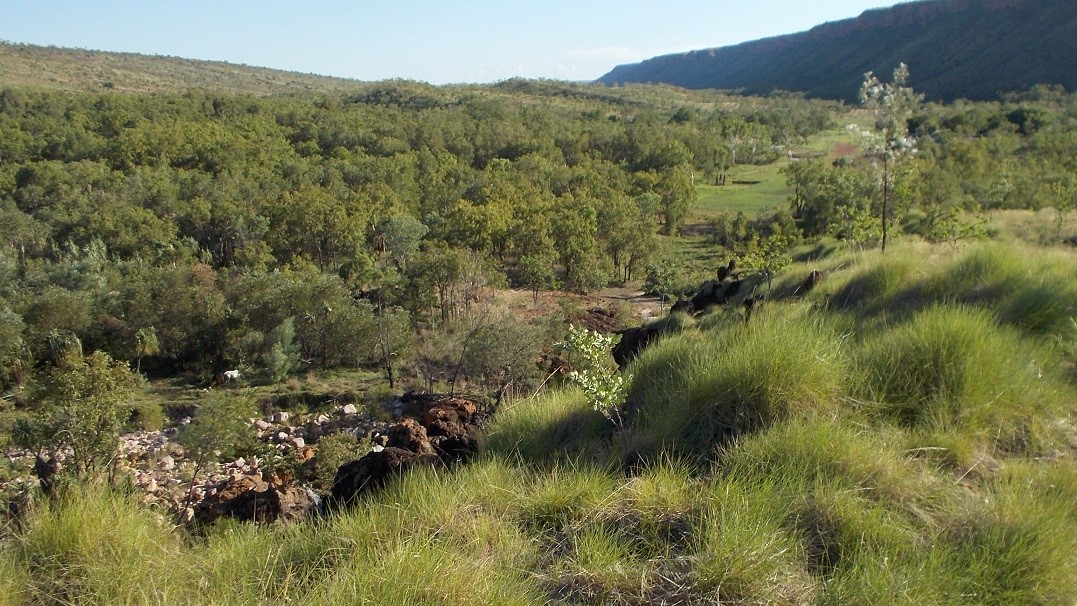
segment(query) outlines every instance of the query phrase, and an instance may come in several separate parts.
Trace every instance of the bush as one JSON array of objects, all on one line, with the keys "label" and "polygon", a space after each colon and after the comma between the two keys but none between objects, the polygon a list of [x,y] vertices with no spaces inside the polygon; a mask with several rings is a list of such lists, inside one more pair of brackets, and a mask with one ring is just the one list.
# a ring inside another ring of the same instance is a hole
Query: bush
[{"label": "bush", "polygon": [[314,482],[317,487],[327,491],[331,488],[337,471],[342,465],[360,458],[370,450],[370,443],[361,443],[354,434],[341,432],[322,437],[317,443],[317,453],[315,459],[317,470]]},{"label": "bush", "polygon": [[162,428],[167,421],[167,417],[163,408],[159,402],[151,401],[140,401],[132,404],[124,426],[124,431],[154,431]]},{"label": "bush", "polygon": [[47,370],[36,389],[31,406],[33,416],[17,426],[14,434],[21,446],[39,452],[47,450],[56,453],[68,448],[73,452],[68,468],[75,476],[99,470],[113,459],[128,409],[124,405],[131,391],[140,381],[124,362],[114,362],[105,352],[96,352],[84,357],[78,347],[64,353],[53,367]]}]

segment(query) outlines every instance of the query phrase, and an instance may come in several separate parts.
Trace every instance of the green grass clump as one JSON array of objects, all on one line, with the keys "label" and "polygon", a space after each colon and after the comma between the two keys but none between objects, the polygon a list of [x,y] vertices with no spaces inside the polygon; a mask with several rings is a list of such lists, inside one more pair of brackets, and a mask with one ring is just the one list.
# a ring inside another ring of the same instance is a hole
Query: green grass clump
[{"label": "green grass clump", "polygon": [[21,606],[29,603],[28,589],[30,585],[28,575],[25,569],[18,565],[14,554],[5,549],[0,549],[0,606]]},{"label": "green grass clump", "polygon": [[950,574],[954,598],[961,597],[965,603],[986,604],[1071,604],[1077,600],[1077,534],[1073,529],[1074,507],[1072,497],[1066,502],[1036,498],[1029,494],[1028,484],[1003,477],[990,485],[982,503],[973,509],[956,515],[943,530],[934,549],[942,552]]},{"label": "green grass clump", "polygon": [[754,316],[752,322],[696,335],[667,339],[647,349],[630,369],[635,377],[627,397],[633,426],[632,445],[643,454],[657,449],[697,457],[711,458],[716,447],[743,433],[759,430],[781,419],[838,407],[844,391],[847,365],[840,336],[833,333],[824,319],[817,314],[775,311]]},{"label": "green grass clump", "polygon": [[332,518],[323,534],[338,541],[336,561],[329,569],[329,573],[305,594],[309,603],[444,604],[542,604],[540,587],[525,571],[533,568],[537,557],[534,544],[513,521],[513,512],[523,498],[526,476],[494,460],[485,459],[454,472],[432,469],[417,470],[372,500]]},{"label": "green grass clump", "polygon": [[719,462],[723,476],[741,482],[752,482],[787,496],[810,493],[824,487],[857,493],[906,512],[912,517],[923,517],[940,508],[942,502],[954,495],[953,491],[918,462],[900,454],[900,435],[889,436],[852,425],[821,419],[808,418],[785,422],[763,433],[745,437],[724,452]]},{"label": "green grass clump", "polygon": [[556,390],[526,398],[509,401],[500,408],[490,428],[487,443],[490,452],[503,457],[514,457],[521,461],[534,462],[548,461],[558,457],[577,458],[593,458],[601,455],[603,439],[611,433],[612,425],[602,414],[593,409],[582,392],[578,390]]},{"label": "green grass clump", "polygon": [[167,523],[159,523],[150,511],[140,505],[134,498],[101,488],[84,486],[71,488],[55,501],[44,501],[33,514],[30,526],[16,537],[7,555],[13,559],[17,567],[26,571],[29,582],[26,588],[34,602],[122,604],[167,603],[180,600],[191,587],[185,581],[187,570],[179,556],[181,538]]},{"label": "green grass clump", "polygon": [[693,537],[696,561],[694,566],[698,591],[711,595],[718,603],[774,604],[809,604],[813,602],[820,584],[809,574],[804,544],[784,523],[786,514],[778,499],[757,487],[727,481],[719,484],[707,493],[708,506]]},{"label": "green grass clump", "polygon": [[[917,271],[920,260],[912,249],[903,248],[889,252],[886,256],[858,271],[833,294],[833,302],[840,309],[866,308],[870,309],[889,304],[898,293],[907,288]],[[865,262],[862,255],[861,263]]]},{"label": "green grass clump", "polygon": [[539,472],[521,499],[515,515],[519,525],[538,531],[549,539],[556,539],[556,535],[590,517],[603,508],[615,490],[616,484],[609,474],[602,470],[577,466],[557,466],[547,471]]},{"label": "green grass clump", "polygon": [[218,526],[184,558],[191,566],[191,573],[205,602],[217,604],[236,604],[264,602],[268,600],[283,601],[302,594],[332,575],[334,566],[341,562],[339,541],[325,533],[315,532],[308,524],[276,529],[239,523],[225,523]]},{"label": "green grass clump", "polygon": [[1013,330],[999,326],[989,313],[969,308],[935,306],[865,343],[859,358],[866,371],[866,397],[878,403],[878,412],[903,426],[943,430],[971,431],[992,436],[1005,451],[1019,452],[1037,448],[1043,435],[1036,425],[1059,414],[1061,402],[1058,384],[1034,347]]},{"label": "green grass clump", "polygon": [[986,243],[974,247],[966,254],[925,280],[924,290],[936,300],[961,302],[983,307],[996,313],[1001,320],[1036,335],[1073,335],[1073,326],[1070,320],[1077,312],[1077,271],[1074,267],[1074,255],[1061,251],[1050,251],[997,243]]},{"label": "green grass clump", "polygon": [[620,604],[637,602],[647,596],[647,588],[655,589],[657,568],[646,558],[641,556],[631,538],[624,533],[608,526],[592,525],[584,528],[572,536],[570,551],[553,566],[549,583],[550,593],[570,603]]}]

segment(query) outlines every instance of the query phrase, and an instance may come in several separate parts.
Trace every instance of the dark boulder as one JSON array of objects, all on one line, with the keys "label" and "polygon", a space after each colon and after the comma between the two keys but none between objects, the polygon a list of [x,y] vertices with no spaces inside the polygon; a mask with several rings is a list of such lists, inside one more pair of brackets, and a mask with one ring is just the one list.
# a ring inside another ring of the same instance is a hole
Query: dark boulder
[{"label": "dark boulder", "polygon": [[623,367],[634,358],[646,347],[661,334],[659,330],[649,325],[620,330],[621,340],[613,347],[612,354],[619,367]]},{"label": "dark boulder", "polygon": [[693,295],[690,300],[692,313],[699,313],[711,306],[723,305],[739,294],[743,285],[743,280],[738,279],[727,281],[709,281],[702,284]]},{"label": "dark boulder", "polygon": [[218,484],[215,491],[201,501],[195,509],[194,520],[205,525],[211,524],[222,518],[232,518],[236,520],[265,523],[300,521],[317,508],[316,497],[307,490],[295,485],[279,485],[266,482],[260,478],[251,476],[244,476],[237,479],[229,479]]},{"label": "dark boulder", "polygon": [[412,467],[436,464],[440,459],[433,453],[418,453],[392,446],[376,451],[371,451],[359,459],[341,466],[336,473],[331,491],[331,504],[335,506],[348,506],[363,496],[384,488],[389,481],[398,477]]},{"label": "dark boulder", "polygon": [[802,283],[798,286],[794,292],[794,295],[803,296],[811,292],[811,291],[825,280],[826,276],[825,272],[818,270],[813,270]]},{"label": "dark boulder", "polygon": [[480,451],[484,429],[489,416],[488,408],[465,397],[409,393],[399,398],[404,419],[388,428],[383,444],[360,459],[339,467],[333,483],[330,505],[335,506],[346,506],[364,495],[381,489],[390,481],[415,466],[438,465],[452,465],[466,461]]},{"label": "dark boulder", "polygon": [[679,313],[692,314],[696,311],[690,299],[681,299],[679,298],[671,307],[670,313]]},{"label": "dark boulder", "polygon": [[433,454],[434,450],[427,433],[426,428],[418,423],[415,419],[406,418],[388,428],[387,446],[409,451],[420,454]]},{"label": "dark boulder", "polygon": [[463,398],[449,397],[438,401],[429,407],[422,413],[422,422],[428,433],[435,450],[445,463],[452,464],[466,461],[479,452],[482,446],[483,427],[486,419],[484,414],[474,402]]}]

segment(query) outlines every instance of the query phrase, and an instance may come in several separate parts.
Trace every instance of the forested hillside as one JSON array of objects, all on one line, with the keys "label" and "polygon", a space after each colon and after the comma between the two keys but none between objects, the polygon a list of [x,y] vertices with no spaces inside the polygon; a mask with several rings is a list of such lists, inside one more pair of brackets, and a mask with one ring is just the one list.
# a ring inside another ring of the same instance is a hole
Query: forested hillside
[{"label": "forested hillside", "polygon": [[871,71],[884,74],[900,61],[911,65],[913,86],[933,100],[993,99],[1003,92],[1026,89],[1037,84],[1059,84],[1071,89],[1077,88],[1077,56],[1072,41],[1077,38],[1077,4],[1054,0],[924,0],[866,12],[858,18],[824,24],[807,31],[732,46],[653,58],[637,64],[619,66],[597,81],[609,85],[624,83],[663,83],[690,88],[738,89],[750,94],[767,94],[775,90],[798,91],[810,96],[856,102],[861,73]]}]

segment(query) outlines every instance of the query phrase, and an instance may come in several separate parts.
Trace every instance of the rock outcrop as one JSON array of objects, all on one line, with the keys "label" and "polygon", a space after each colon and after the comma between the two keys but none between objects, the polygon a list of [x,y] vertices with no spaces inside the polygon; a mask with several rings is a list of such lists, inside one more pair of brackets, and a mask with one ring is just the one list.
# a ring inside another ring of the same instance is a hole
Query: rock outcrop
[{"label": "rock outcrop", "polygon": [[293,484],[269,483],[256,476],[243,476],[225,480],[212,487],[209,493],[194,508],[193,517],[196,522],[203,524],[211,524],[225,517],[246,522],[271,523],[279,521],[289,522],[302,519],[315,510],[318,502],[317,496],[308,490]]},{"label": "rock outcrop", "polygon": [[449,466],[467,461],[481,450],[483,431],[489,414],[485,407],[468,398],[409,393],[400,398],[400,405],[404,419],[388,428],[383,446],[376,443],[374,449],[361,458],[340,467],[334,479],[329,502],[330,507],[347,506],[367,494],[381,489],[390,481],[416,466],[444,465]]}]

